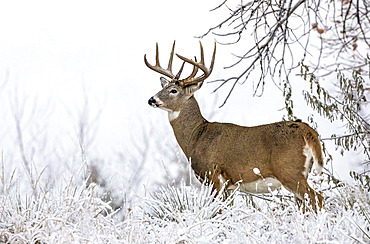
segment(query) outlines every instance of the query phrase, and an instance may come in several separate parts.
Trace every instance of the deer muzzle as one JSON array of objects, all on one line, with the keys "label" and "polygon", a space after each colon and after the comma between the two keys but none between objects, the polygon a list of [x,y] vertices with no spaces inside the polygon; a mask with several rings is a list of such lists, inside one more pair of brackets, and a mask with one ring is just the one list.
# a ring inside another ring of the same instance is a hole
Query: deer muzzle
[{"label": "deer muzzle", "polygon": [[153,107],[158,107],[158,105],[156,99],[153,97],[152,97],[148,100],[148,104]]}]

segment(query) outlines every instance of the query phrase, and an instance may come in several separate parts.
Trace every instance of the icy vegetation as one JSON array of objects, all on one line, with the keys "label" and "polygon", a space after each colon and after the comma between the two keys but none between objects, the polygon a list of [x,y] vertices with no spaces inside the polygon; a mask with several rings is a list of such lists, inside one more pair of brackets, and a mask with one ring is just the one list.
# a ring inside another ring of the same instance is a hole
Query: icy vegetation
[{"label": "icy vegetation", "polygon": [[226,200],[222,200],[222,196],[215,196],[209,186],[180,183],[176,186],[164,186],[144,197],[138,197],[134,205],[129,207],[123,202],[119,208],[113,209],[111,204],[104,196],[105,189],[76,175],[61,181],[53,187],[48,188],[37,182],[29,195],[21,194],[14,173],[10,175],[4,174],[4,161],[1,176],[0,215],[0,243],[330,243],[370,243],[370,219],[369,192],[361,184],[357,186],[341,185],[323,192],[326,197],[326,207],[316,215],[311,210],[303,214],[290,197],[282,197],[280,193],[256,197],[240,195],[236,192],[229,194]]}]

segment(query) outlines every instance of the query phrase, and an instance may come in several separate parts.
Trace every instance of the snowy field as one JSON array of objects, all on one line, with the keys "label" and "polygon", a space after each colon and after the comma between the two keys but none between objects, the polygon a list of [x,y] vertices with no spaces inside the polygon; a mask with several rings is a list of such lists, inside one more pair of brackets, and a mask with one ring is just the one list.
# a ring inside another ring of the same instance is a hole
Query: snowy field
[{"label": "snowy field", "polygon": [[99,194],[99,186],[78,181],[74,176],[61,184],[47,190],[37,187],[37,195],[21,195],[11,187],[12,182],[6,182],[2,179],[0,217],[0,243],[7,243],[369,243],[370,216],[369,195],[360,187],[344,186],[333,189],[326,196],[326,207],[316,215],[310,211],[303,214],[289,198],[276,195],[265,196],[266,200],[261,200],[232,195],[225,201],[220,201],[218,196],[214,201],[209,186],[192,186],[162,187],[156,193],[137,199],[137,203],[129,208],[124,203],[115,211]]}]

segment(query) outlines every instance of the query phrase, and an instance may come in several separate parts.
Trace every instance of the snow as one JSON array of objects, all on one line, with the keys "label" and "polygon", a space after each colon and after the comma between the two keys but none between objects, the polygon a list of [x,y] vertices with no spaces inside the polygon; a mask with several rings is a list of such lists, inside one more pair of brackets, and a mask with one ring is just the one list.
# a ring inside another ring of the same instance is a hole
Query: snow
[{"label": "snow", "polygon": [[210,187],[203,185],[199,187],[182,185],[178,187],[167,186],[160,189],[157,194],[141,199],[133,209],[126,209],[123,204],[121,211],[113,211],[110,206],[99,198],[97,185],[84,182],[80,185],[71,178],[69,184],[46,192],[41,192],[36,196],[21,196],[16,192],[2,194],[0,209],[0,242],[19,243],[25,242],[60,243],[177,243],[182,241],[188,243],[352,243],[369,243],[369,209],[369,195],[360,187],[343,186],[332,191],[326,200],[326,207],[316,214],[311,211],[303,213],[293,201],[279,198],[279,196],[269,196],[269,200],[254,199],[235,193],[222,202],[222,196],[215,196]]}]

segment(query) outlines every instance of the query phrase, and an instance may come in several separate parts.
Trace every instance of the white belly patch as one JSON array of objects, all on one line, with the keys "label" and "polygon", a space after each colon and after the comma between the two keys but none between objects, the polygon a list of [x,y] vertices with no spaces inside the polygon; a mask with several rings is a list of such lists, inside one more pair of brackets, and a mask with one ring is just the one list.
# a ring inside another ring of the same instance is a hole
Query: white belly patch
[{"label": "white belly patch", "polygon": [[[271,177],[267,177],[267,178],[257,180],[257,181],[246,183],[240,183],[239,188],[240,191],[250,193],[270,193],[270,192],[280,188],[282,184],[281,183],[281,182],[276,179]],[[233,185],[229,187],[228,186],[228,190],[233,190],[237,188],[237,185]]]}]

